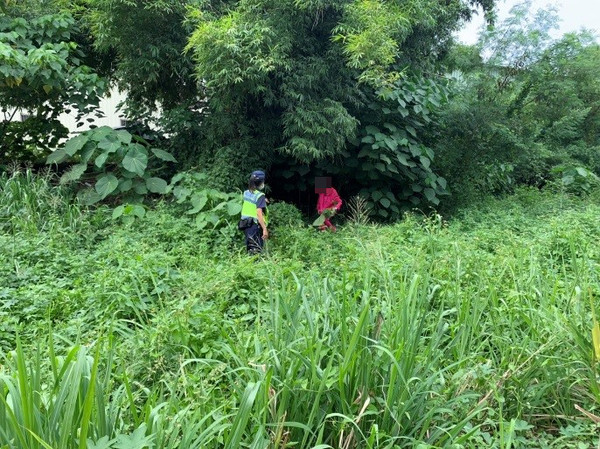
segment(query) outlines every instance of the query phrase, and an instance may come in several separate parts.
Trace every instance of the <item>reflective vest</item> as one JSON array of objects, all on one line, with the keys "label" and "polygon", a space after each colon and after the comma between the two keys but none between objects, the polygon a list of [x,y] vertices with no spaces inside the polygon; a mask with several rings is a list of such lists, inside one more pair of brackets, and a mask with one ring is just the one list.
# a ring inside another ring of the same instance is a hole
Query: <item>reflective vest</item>
[{"label": "reflective vest", "polygon": [[[250,190],[246,190],[243,195],[243,201],[241,214],[241,218],[245,218],[249,217],[253,218],[255,223],[258,223],[257,206],[260,198],[264,196],[264,193],[257,190],[253,194]],[[263,216],[266,226],[268,223],[268,215],[266,207],[263,211]]]}]

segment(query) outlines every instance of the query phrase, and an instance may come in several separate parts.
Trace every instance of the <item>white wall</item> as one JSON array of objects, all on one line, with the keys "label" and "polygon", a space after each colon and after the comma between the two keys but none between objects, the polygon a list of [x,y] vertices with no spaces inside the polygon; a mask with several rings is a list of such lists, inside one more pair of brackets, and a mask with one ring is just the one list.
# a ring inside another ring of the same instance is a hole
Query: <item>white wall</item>
[{"label": "white wall", "polygon": [[[117,109],[117,105],[126,99],[126,93],[119,93],[116,89],[112,89],[108,96],[101,99],[99,105],[99,110],[104,113],[104,118],[96,118],[94,114],[82,117],[83,126],[77,128],[76,111],[73,111],[69,114],[61,114],[59,117],[60,122],[69,129],[70,133],[74,134],[82,132],[90,129],[90,125],[101,126],[108,126],[114,128],[119,128],[124,126],[124,116]],[[88,122],[86,118],[94,118],[94,122]]]},{"label": "white wall", "polygon": [[[81,127],[77,127],[78,120],[76,119],[77,113],[76,109],[67,114],[61,114],[58,119],[64,126],[68,128],[71,136],[90,129],[90,125],[101,126],[105,125],[114,128],[120,128],[124,126],[124,116],[117,108],[118,104],[126,99],[126,93],[119,93],[116,89],[112,89],[107,97],[101,98],[99,105],[99,110],[103,112],[104,118],[98,118],[93,114],[83,116],[80,121],[84,122]],[[24,110],[20,110],[13,116],[12,121],[23,121],[31,112]],[[9,109],[0,120],[6,120],[12,116],[14,109]],[[88,122],[86,118],[93,118],[94,122]]]}]

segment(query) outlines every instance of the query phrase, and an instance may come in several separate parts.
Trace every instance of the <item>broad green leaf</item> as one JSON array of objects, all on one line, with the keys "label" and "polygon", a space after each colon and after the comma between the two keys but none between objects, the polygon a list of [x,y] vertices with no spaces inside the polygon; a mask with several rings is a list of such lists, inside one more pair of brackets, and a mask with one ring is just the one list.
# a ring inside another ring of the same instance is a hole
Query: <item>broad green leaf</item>
[{"label": "broad green leaf", "polygon": [[165,161],[173,162],[177,162],[173,155],[166,151],[158,148],[151,148],[151,152],[158,158]]},{"label": "broad green leaf", "polygon": [[417,135],[415,128],[409,125],[407,127],[406,125],[406,130],[414,137],[418,136]]},{"label": "broad green leaf", "polygon": [[383,154],[380,154],[380,159],[388,164],[391,164],[391,160],[390,159],[387,155]]},{"label": "broad green leaf", "polygon": [[177,199],[176,203],[180,204],[184,202],[192,192],[191,191],[190,189],[184,187],[178,186],[173,190],[173,194]]},{"label": "broad green leaf", "polygon": [[391,204],[390,200],[389,199],[384,197],[379,200],[380,204],[386,208],[388,208]]},{"label": "broad green leaf", "polygon": [[380,130],[376,127],[372,125],[368,125],[365,129],[366,132],[370,134],[375,134],[380,132]]},{"label": "broad green leaf", "polygon": [[424,188],[424,194],[427,199],[431,202],[434,202],[435,198],[436,200],[436,195],[434,190],[430,188],[426,188],[425,190]]},{"label": "broad green leaf", "polygon": [[398,147],[398,142],[394,139],[390,137],[386,136],[384,140],[388,147],[393,151],[395,151]]},{"label": "broad green leaf", "polygon": [[421,163],[425,168],[425,169],[429,169],[430,167],[430,161],[427,157],[423,156],[419,156],[421,157],[419,158]]},{"label": "broad green leaf", "polygon": [[398,154],[397,157],[398,160],[402,165],[407,166],[411,166],[411,164],[407,158],[407,156],[403,154]]},{"label": "broad green leaf", "polygon": [[378,201],[382,198],[383,194],[381,191],[377,190],[371,192],[371,197],[372,197],[374,201]]},{"label": "broad green leaf", "polygon": [[223,209],[227,206],[227,202],[225,201],[223,201],[218,204],[218,205],[213,208],[213,211],[217,211]]},{"label": "broad green leaf", "polygon": [[373,153],[370,149],[366,148],[363,148],[358,154],[357,158],[362,158],[366,156],[372,157]]},{"label": "broad green leaf", "polygon": [[130,172],[135,173],[140,176],[143,176],[147,165],[148,159],[147,155],[141,150],[139,144],[131,147],[124,158],[122,163],[124,168]]},{"label": "broad green leaf", "polygon": [[136,180],[133,187],[135,192],[140,195],[144,195],[148,193],[148,190],[144,181]]},{"label": "broad green leaf", "polygon": [[147,179],[146,180],[146,186],[149,191],[153,193],[165,194],[166,193],[167,183],[166,181],[160,178],[156,177],[152,177]]},{"label": "broad green leaf", "polygon": [[120,192],[126,192],[130,190],[131,190],[133,183],[131,179],[121,179],[119,182],[119,186],[118,188]]},{"label": "broad green leaf", "polygon": [[105,152],[100,154],[96,157],[95,162],[94,162],[97,167],[100,168],[104,165],[106,161],[109,156],[109,152]]},{"label": "broad green leaf", "polygon": [[[389,130],[389,131],[393,133],[397,131],[397,127],[395,125],[388,123],[384,123],[384,125],[383,126]],[[386,107],[385,109],[387,109]],[[388,110],[389,112],[389,109]]]},{"label": "broad green leaf", "polygon": [[87,449],[110,449],[113,447],[113,443],[117,440],[113,439],[109,440],[108,436],[104,436],[95,442],[88,438],[87,441]]},{"label": "broad green leaf", "polygon": [[104,150],[108,153],[113,153],[117,151],[122,145],[120,141],[116,140],[110,140],[106,138],[106,139],[101,140],[98,144],[98,148]]},{"label": "broad green leaf", "polygon": [[371,144],[375,142],[375,140],[373,136],[372,135],[368,135],[364,137],[361,140],[362,143],[366,143]]},{"label": "broad green leaf", "polygon": [[122,217],[122,220],[125,225],[130,225],[135,222],[135,217],[131,215],[126,215]]},{"label": "broad green leaf", "polygon": [[96,192],[100,195],[102,199],[105,198],[117,188],[119,183],[118,179],[114,175],[110,174],[102,177],[96,182],[95,187]]},{"label": "broad green leaf", "polygon": [[317,219],[313,221],[312,226],[316,226],[317,227],[323,225],[325,221],[326,218],[322,213]]},{"label": "broad green leaf", "polygon": [[186,210],[186,214],[195,214],[199,212],[203,209],[207,202],[208,201],[208,197],[204,194],[194,194],[191,199],[191,201],[193,208],[187,211]]},{"label": "broad green leaf", "polygon": [[173,185],[180,181],[180,180],[184,178],[185,174],[183,173],[179,173],[175,175],[174,175],[171,180],[171,185]]},{"label": "broad green leaf", "polygon": [[421,155],[421,149],[419,145],[410,143],[412,144],[409,145],[409,149],[412,155],[412,156],[416,157]]},{"label": "broad green leaf", "polygon": [[96,149],[96,144],[95,142],[90,140],[84,146],[81,151],[81,161],[85,163],[88,163]]},{"label": "broad green leaf", "polygon": [[153,447],[153,435],[149,436],[146,436],[146,424],[143,424],[135,430],[132,434],[128,435],[118,435],[114,446],[115,449],[142,449],[149,448]]},{"label": "broad green leaf", "polygon": [[89,188],[78,192],[77,197],[82,204],[87,205],[91,205],[96,203],[102,199],[102,198],[93,188]]},{"label": "broad green leaf", "polygon": [[409,114],[409,112],[407,108],[402,106],[399,106],[397,109],[400,114],[401,114],[403,118],[406,118]]},{"label": "broad green leaf", "polygon": [[132,136],[128,131],[124,130],[120,130],[116,132],[116,136],[119,141],[124,144],[130,144],[132,140]]},{"label": "broad green leaf", "polygon": [[67,157],[68,155],[64,148],[59,148],[59,149],[50,153],[46,159],[46,164],[55,164],[53,163],[59,164],[64,161]]},{"label": "broad green leaf", "polygon": [[80,179],[83,174],[87,168],[87,164],[83,163],[81,164],[77,164],[72,166],[70,170],[62,175],[60,179],[60,184],[64,184]]},{"label": "broad green leaf", "polygon": [[207,222],[205,214],[198,214],[196,218],[196,226],[200,229],[204,229],[208,224],[208,220]]},{"label": "broad green leaf", "polygon": [[99,142],[105,139],[107,135],[108,135],[114,131],[113,129],[107,126],[103,126],[98,128],[97,128],[92,131],[90,131],[90,139],[94,141]]},{"label": "broad green leaf", "polygon": [[124,209],[125,211],[125,207],[124,205],[120,205],[113,210],[112,217],[113,220],[118,218],[123,215]]},{"label": "broad green leaf", "polygon": [[242,209],[242,205],[238,202],[229,202],[227,206],[227,211],[230,216],[234,216],[240,214]]},{"label": "broad green leaf", "polygon": [[137,218],[142,218],[144,217],[146,212],[145,208],[141,205],[133,205],[132,212],[131,210],[132,215],[139,217]]},{"label": "broad green leaf", "polygon": [[88,141],[88,136],[81,134],[77,136],[70,139],[65,143],[64,148],[67,155],[72,156],[76,154]]}]

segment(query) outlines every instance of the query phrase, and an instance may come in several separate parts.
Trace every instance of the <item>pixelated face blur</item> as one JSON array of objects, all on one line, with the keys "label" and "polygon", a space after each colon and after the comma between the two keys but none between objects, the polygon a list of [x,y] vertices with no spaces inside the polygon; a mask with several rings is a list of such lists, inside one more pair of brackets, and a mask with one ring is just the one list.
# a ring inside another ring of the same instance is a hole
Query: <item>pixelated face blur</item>
[{"label": "pixelated face blur", "polygon": [[319,194],[320,193],[326,193],[326,188],[331,187],[331,177],[316,177],[315,180],[315,193]]}]

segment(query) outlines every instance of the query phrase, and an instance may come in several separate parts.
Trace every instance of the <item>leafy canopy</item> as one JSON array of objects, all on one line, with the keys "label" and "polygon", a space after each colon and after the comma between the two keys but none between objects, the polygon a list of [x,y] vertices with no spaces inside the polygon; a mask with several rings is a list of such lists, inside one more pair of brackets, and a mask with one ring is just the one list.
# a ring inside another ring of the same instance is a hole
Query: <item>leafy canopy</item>
[{"label": "leafy canopy", "polygon": [[[4,108],[4,116],[0,126],[0,159],[27,159],[23,154],[38,146],[45,149],[55,146],[60,138],[66,136],[66,130],[58,121],[59,115],[72,109],[78,111],[79,117],[93,111],[98,106],[99,98],[105,91],[105,82],[89,67],[82,63],[83,54],[72,37],[78,29],[74,19],[69,13],[63,12],[41,15],[36,15],[34,10],[10,10],[10,14],[0,15],[0,104]],[[26,112],[32,116],[25,124],[11,121],[19,111]]]}]

